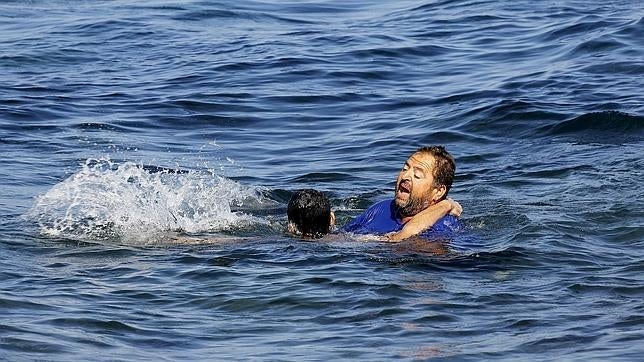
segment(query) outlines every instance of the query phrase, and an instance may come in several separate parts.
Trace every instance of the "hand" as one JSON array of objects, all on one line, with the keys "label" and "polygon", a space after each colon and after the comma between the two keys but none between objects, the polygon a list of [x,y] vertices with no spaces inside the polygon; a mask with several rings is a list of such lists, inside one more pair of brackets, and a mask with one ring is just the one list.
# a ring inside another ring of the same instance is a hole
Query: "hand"
[{"label": "hand", "polygon": [[463,210],[462,206],[457,202],[450,198],[448,198],[444,201],[448,202],[451,208],[449,212],[449,214],[458,217],[460,216]]}]

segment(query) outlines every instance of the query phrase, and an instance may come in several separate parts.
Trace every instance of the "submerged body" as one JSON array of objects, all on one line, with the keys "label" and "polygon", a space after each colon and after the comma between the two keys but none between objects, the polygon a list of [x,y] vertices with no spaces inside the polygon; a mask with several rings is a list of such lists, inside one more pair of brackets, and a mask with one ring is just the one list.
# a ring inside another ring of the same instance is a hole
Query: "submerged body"
[{"label": "submerged body", "polygon": [[[387,199],[376,203],[369,208],[364,212],[342,228],[343,231],[356,234],[368,234],[383,235],[401,231],[406,224],[399,214],[394,199]],[[463,226],[460,220],[454,215],[449,214],[440,218],[430,227],[417,235],[431,238],[442,237],[449,237],[455,232],[462,229]]]}]

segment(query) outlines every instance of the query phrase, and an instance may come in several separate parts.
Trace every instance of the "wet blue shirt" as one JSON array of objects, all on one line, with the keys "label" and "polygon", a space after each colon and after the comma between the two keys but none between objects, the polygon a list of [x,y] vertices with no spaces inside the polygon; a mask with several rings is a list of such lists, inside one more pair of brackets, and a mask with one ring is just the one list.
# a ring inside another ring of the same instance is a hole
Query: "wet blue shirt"
[{"label": "wet blue shirt", "polygon": [[[401,230],[403,226],[397,214],[395,204],[393,199],[386,199],[375,204],[370,207],[364,212],[353,220],[343,228],[344,231],[359,234],[384,234]],[[462,228],[462,224],[454,215],[447,215],[440,219],[430,228],[419,235],[426,237],[447,237],[451,235]]]}]

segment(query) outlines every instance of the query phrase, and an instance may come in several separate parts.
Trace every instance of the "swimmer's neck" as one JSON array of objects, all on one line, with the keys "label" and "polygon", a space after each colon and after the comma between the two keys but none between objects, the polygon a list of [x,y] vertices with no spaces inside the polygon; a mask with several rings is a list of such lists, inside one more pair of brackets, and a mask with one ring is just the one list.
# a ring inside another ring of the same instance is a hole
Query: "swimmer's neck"
[{"label": "swimmer's neck", "polygon": [[413,214],[412,216],[403,216],[398,208],[395,213],[396,218],[397,218],[403,226],[405,224],[413,218]]}]

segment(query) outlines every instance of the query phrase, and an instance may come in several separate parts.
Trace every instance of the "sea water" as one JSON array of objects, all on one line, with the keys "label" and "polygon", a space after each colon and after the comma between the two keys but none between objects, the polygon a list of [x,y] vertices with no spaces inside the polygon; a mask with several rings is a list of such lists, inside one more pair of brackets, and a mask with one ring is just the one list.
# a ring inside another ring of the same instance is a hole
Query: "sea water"
[{"label": "sea water", "polygon": [[[350,1],[8,1],[0,4],[0,309],[0,359],[7,360],[538,360],[639,360],[644,352],[644,187],[644,7],[638,1]],[[418,241],[392,244],[340,235],[321,241],[301,240],[286,233],[286,203],[294,190],[314,187],[329,195],[340,227],[375,202],[393,196],[394,181],[405,160],[418,146],[442,144],[456,157],[457,169],[451,196],[463,205],[464,232],[443,242],[448,252],[438,255]]]}]

